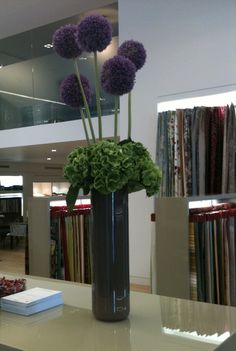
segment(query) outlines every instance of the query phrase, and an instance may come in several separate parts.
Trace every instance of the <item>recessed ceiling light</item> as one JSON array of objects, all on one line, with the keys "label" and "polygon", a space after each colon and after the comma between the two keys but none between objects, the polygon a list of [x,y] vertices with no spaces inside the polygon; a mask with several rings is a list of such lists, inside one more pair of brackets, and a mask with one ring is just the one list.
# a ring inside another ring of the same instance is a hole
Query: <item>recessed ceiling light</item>
[{"label": "recessed ceiling light", "polygon": [[45,44],[44,43],[44,47],[48,49],[52,48],[53,46],[53,44],[49,43]]},{"label": "recessed ceiling light", "polygon": [[51,157],[47,157],[47,160],[50,161],[51,159]]},{"label": "recessed ceiling light", "polygon": [[56,152],[57,150],[56,149],[52,149],[51,152]]}]

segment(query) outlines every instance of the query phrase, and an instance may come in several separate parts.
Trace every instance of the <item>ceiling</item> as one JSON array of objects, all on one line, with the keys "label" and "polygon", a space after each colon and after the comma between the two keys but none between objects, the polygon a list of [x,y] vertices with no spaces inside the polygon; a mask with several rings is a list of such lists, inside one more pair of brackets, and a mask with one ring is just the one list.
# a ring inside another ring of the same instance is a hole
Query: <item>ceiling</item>
[{"label": "ceiling", "polygon": [[[33,29],[36,36],[38,36],[37,43],[41,35],[45,35],[45,31],[42,31],[42,25],[49,24],[47,27],[50,33],[54,30],[55,24],[51,23],[56,21],[66,19],[68,24],[68,17],[79,19],[83,13],[91,13],[94,8],[97,12],[107,17],[112,22],[114,26],[117,25],[117,5],[110,5],[115,1],[103,0],[60,0],[58,3],[58,0],[19,0],[0,0],[1,9],[0,14],[0,38],[7,38],[0,41],[4,44],[8,39],[15,41],[15,44],[11,46],[20,49],[20,58],[13,52],[10,53],[12,63],[8,61],[10,66],[20,61],[29,59],[26,46],[24,48],[24,40],[21,34],[15,35]],[[23,147],[1,148],[1,140],[0,142],[0,162],[22,162],[26,163],[30,162],[57,164],[64,164],[66,157],[71,150],[79,145],[77,141],[53,144],[35,145]],[[48,55],[47,51],[44,53],[40,52],[36,56]],[[0,48],[1,53],[4,53],[4,45]],[[9,51],[7,56],[5,60],[9,60]],[[56,152],[52,152],[51,149],[56,149]],[[96,9],[105,5],[102,9]],[[49,156],[51,160],[46,161]],[[45,38],[41,38],[45,42]]]},{"label": "ceiling", "polygon": [[61,19],[86,12],[93,11],[111,4],[117,2],[114,0],[40,0],[0,0],[1,11],[0,12],[0,38],[5,38],[43,25],[54,22]]},{"label": "ceiling", "polygon": [[[9,162],[37,163],[60,164],[60,165],[65,163],[67,155],[75,148],[79,146],[85,145],[86,141],[73,141],[69,142],[57,143],[51,144],[47,144],[27,146],[22,147],[0,148],[0,163],[3,164]],[[49,156],[52,160],[46,160]],[[56,150],[56,152],[52,152],[52,150]]]}]

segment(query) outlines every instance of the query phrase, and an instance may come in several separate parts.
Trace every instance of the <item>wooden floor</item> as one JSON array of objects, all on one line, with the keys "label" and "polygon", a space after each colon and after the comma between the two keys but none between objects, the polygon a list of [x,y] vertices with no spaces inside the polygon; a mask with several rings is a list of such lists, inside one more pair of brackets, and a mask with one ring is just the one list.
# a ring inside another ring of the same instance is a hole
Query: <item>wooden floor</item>
[{"label": "wooden floor", "polygon": [[135,291],[145,293],[151,293],[150,288],[149,286],[137,284],[131,284],[130,287],[131,291]]},{"label": "wooden floor", "polygon": [[1,243],[0,252],[0,271],[8,273],[24,274],[25,272],[25,254],[24,243],[22,240],[18,245],[14,245],[12,249],[10,248],[10,244],[9,242]]},{"label": "wooden floor", "polygon": [[[14,246],[11,250],[10,245],[7,241],[4,248],[1,244],[0,251],[0,271],[8,273],[19,274],[25,274],[25,254],[24,243],[22,240],[18,245],[14,245]],[[150,293],[150,288],[147,286],[136,284],[131,284],[131,290],[146,293]]]}]

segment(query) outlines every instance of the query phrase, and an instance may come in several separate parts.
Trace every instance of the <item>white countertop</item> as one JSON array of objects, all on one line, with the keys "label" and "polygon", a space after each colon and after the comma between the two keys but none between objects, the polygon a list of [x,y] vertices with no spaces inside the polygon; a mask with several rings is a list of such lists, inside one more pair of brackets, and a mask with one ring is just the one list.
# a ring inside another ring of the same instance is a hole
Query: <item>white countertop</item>
[{"label": "white countertop", "polygon": [[[220,343],[223,338],[232,333],[236,332],[236,308],[196,302],[142,293],[131,293],[131,312],[129,317],[126,321],[109,323],[95,320],[91,311],[91,286],[84,286],[74,283],[49,279],[39,278],[26,276],[27,282],[27,288],[36,287],[43,287],[62,291],[65,304],[61,306],[27,317],[0,311],[0,343],[9,345],[27,351],[131,351],[189,351],[214,350],[217,346],[216,342]],[[0,276],[4,275],[8,278],[17,278],[16,274],[12,276],[0,272]],[[201,337],[204,335],[209,336],[211,340]],[[216,336],[222,336],[217,340]]]}]

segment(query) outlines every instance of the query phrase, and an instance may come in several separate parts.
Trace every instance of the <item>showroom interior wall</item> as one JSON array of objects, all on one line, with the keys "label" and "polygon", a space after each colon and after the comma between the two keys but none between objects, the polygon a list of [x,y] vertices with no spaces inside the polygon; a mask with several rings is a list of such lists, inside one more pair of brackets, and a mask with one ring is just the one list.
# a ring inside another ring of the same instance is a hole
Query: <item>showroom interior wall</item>
[{"label": "showroom interior wall", "polygon": [[[133,105],[133,139],[143,142],[149,149],[154,157],[155,151],[156,125],[157,121],[157,101],[173,99],[177,98],[172,94],[179,94],[183,92],[190,92],[198,94],[200,90],[215,87],[219,87],[232,89],[231,84],[236,85],[236,24],[236,0],[150,0],[146,1],[138,0],[119,0],[119,42],[129,39],[140,40],[147,49],[147,62],[141,71],[137,73],[137,84],[132,93]],[[150,269],[151,224],[149,215],[154,211],[153,198],[147,199],[143,191],[130,196],[130,265],[131,275],[137,277],[144,282],[148,282]],[[121,98],[121,121],[120,130],[122,139],[126,136],[126,98]],[[209,90],[220,90],[222,88]]]}]

